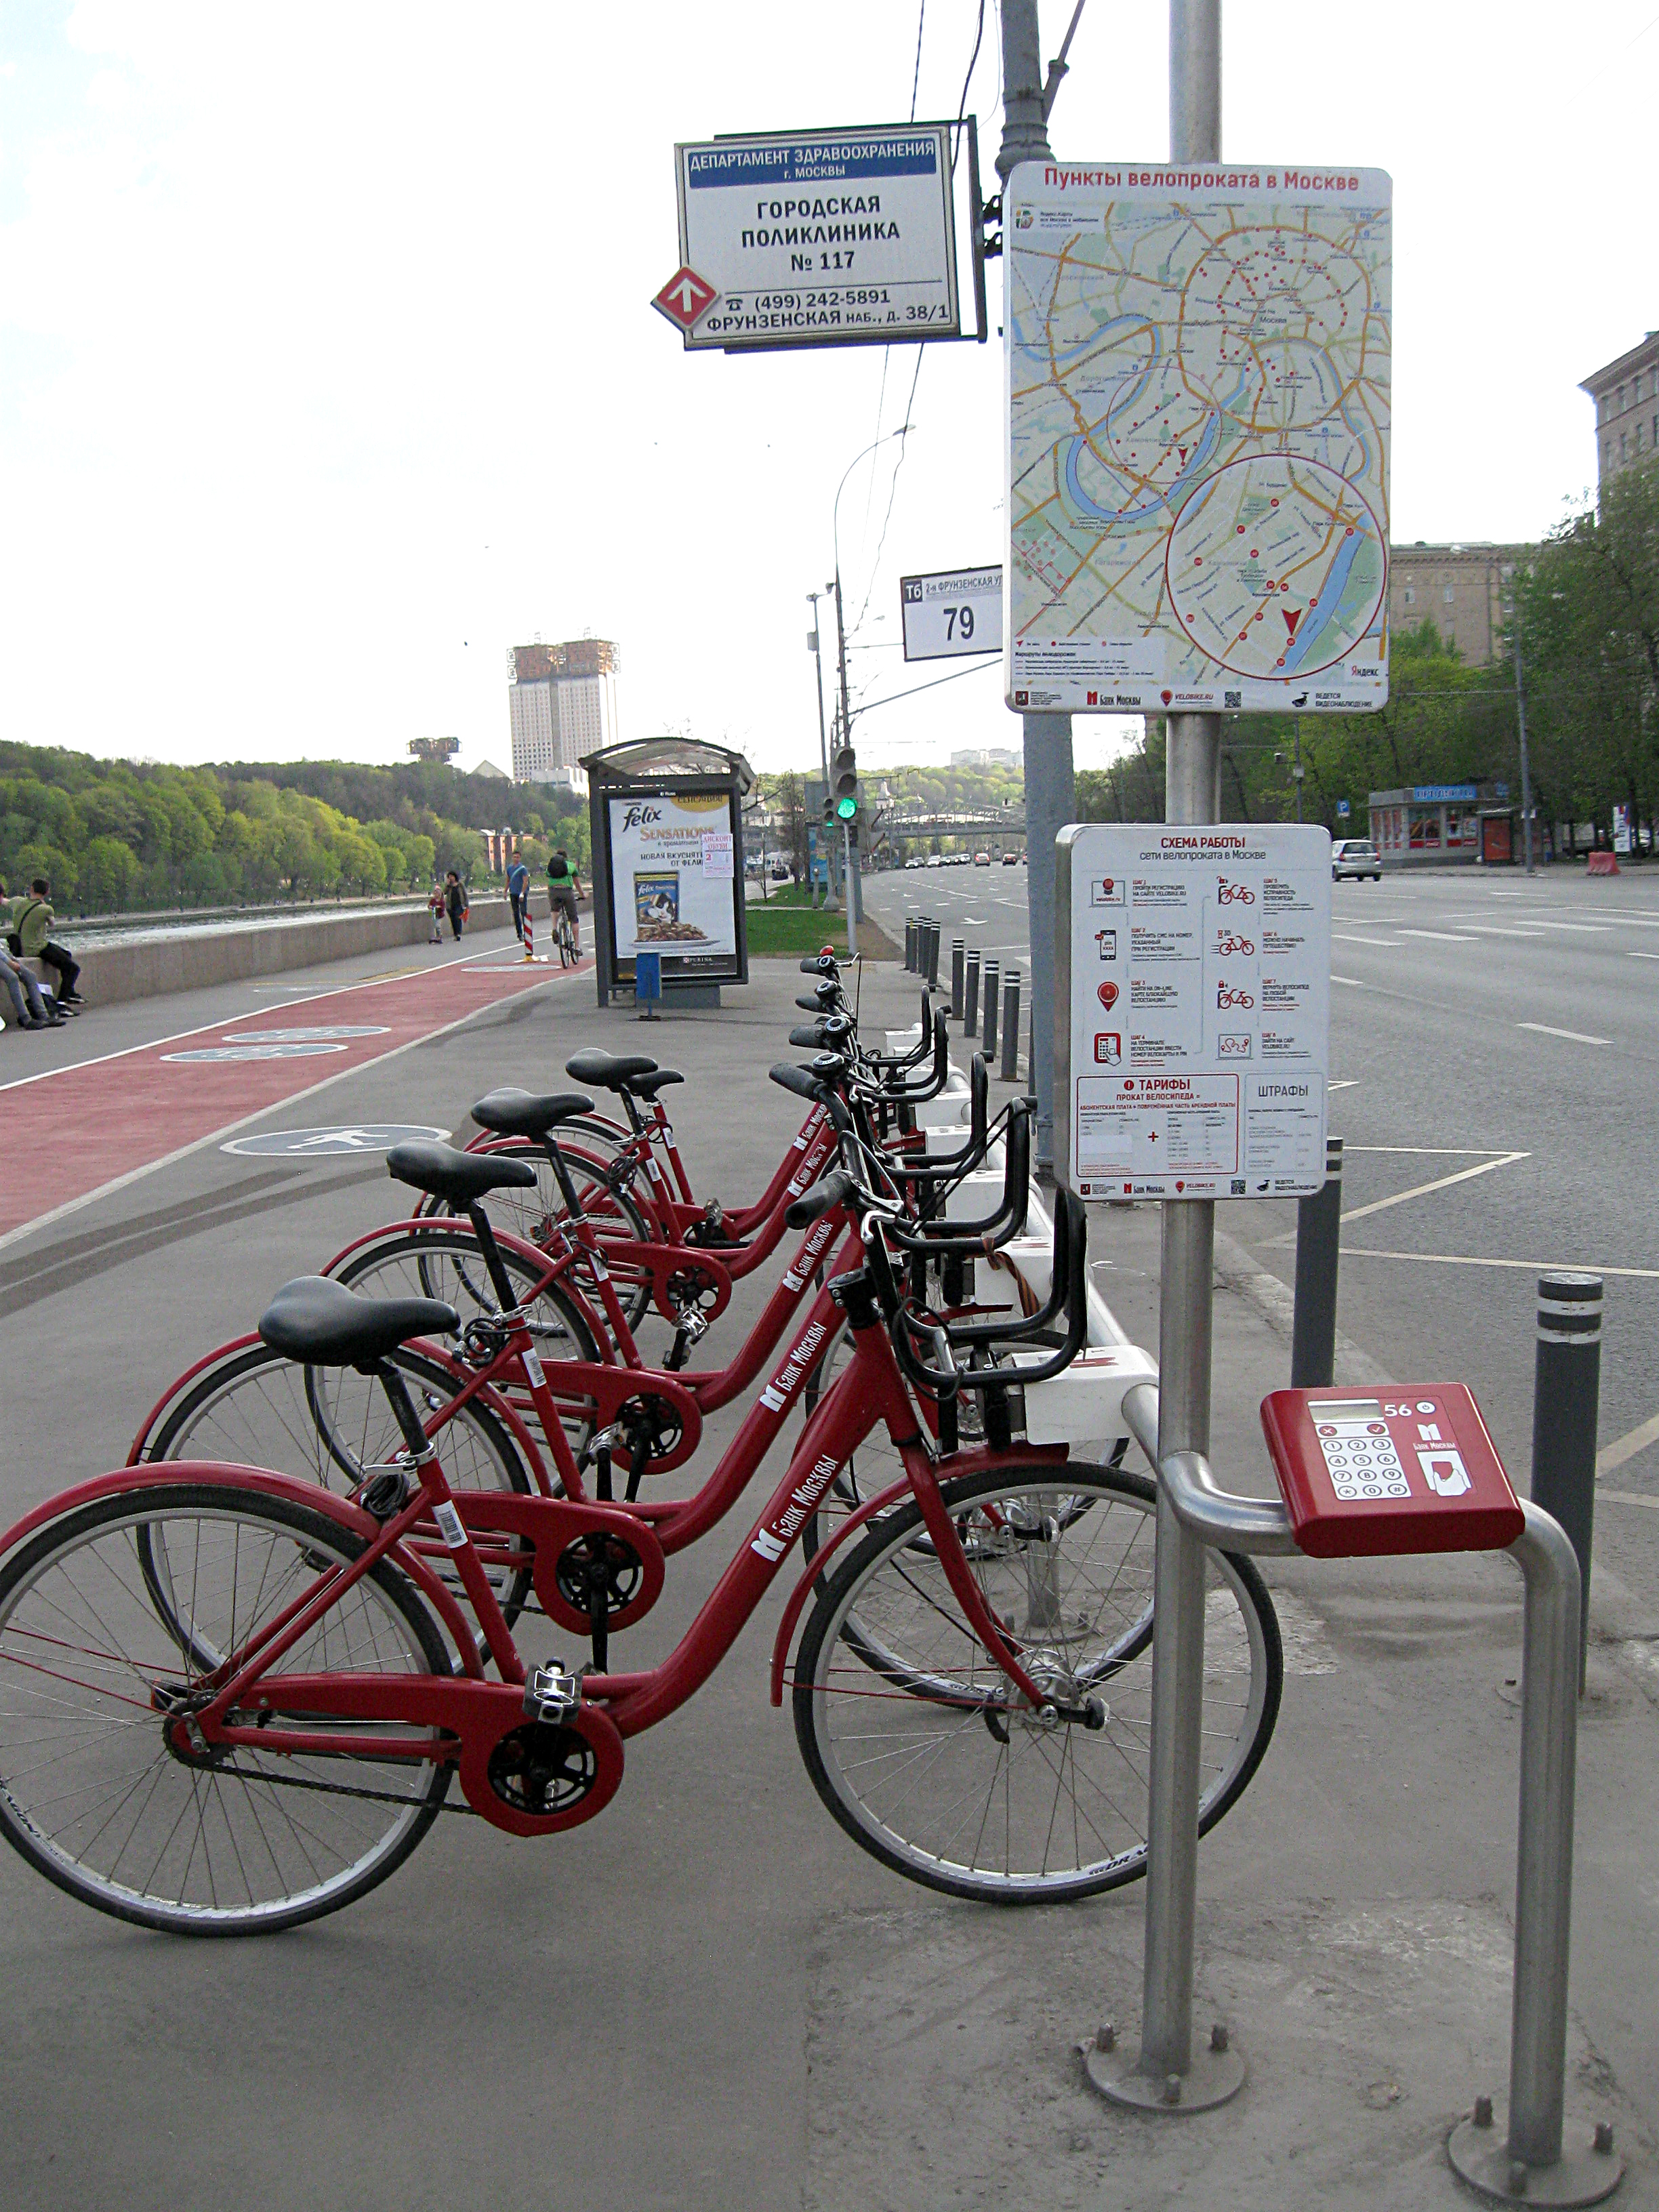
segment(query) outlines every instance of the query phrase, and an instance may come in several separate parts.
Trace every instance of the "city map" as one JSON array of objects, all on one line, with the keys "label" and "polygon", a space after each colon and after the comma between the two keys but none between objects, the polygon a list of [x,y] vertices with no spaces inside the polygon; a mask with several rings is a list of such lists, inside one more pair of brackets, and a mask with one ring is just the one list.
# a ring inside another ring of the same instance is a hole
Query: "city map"
[{"label": "city map", "polygon": [[1030,162],[1015,170],[1006,197],[1006,327],[1009,421],[1006,692],[1009,706],[1025,709],[1364,711],[1386,701],[1391,296],[1391,180],[1381,171],[1115,164],[1082,168]]}]

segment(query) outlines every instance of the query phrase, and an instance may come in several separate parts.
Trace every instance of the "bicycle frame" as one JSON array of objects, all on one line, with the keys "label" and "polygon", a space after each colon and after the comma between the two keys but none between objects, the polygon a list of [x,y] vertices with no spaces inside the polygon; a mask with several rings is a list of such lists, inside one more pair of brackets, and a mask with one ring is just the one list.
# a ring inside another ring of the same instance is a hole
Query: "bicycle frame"
[{"label": "bicycle frame", "polygon": [[[577,1805],[556,1814],[527,1814],[503,1802],[489,1782],[489,1755],[505,1735],[525,1724],[524,1665],[489,1580],[476,1535],[527,1535],[535,1545],[538,1587],[555,1588],[558,1555],[576,1536],[601,1529],[638,1549],[651,1534],[623,1510],[570,1500],[450,1491],[435,1449],[415,1464],[416,1491],[347,1566],[328,1566],[220,1670],[210,1701],[174,1723],[195,1750],[246,1746],[268,1756],[340,1752],[340,1740],[303,1721],[353,1719],[447,1731],[468,1802],[498,1826],[520,1834],[550,1832],[595,1815],[620,1784],[623,1741],[664,1719],[691,1698],[723,1661],[769,1589],[835,1475],[879,1424],[886,1427],[957,1601],[986,1653],[1022,1699],[1043,1704],[1010,1633],[992,1614],[964,1555],[890,1342],[872,1309],[851,1316],[854,1357],[808,1420],[778,1486],[678,1647],[655,1669],[586,1674],[561,1723],[585,1738],[595,1753],[595,1784]],[[379,1561],[388,1557],[437,1602],[461,1660],[461,1677],[283,1674],[264,1688],[271,1668]],[[501,1678],[500,1686],[483,1680],[483,1661],[459,1611],[408,1540],[434,1521]],[[371,1516],[335,1498],[247,1469],[214,1469],[224,1486],[295,1492],[362,1535]],[[358,1757],[429,1764],[434,1747],[392,1736],[353,1741]],[[100,1485],[47,1504],[0,1540],[2,1551]],[[192,1479],[188,1462],[141,1471],[139,1484]],[[132,1486],[130,1472],[103,1479],[102,1488]]]}]

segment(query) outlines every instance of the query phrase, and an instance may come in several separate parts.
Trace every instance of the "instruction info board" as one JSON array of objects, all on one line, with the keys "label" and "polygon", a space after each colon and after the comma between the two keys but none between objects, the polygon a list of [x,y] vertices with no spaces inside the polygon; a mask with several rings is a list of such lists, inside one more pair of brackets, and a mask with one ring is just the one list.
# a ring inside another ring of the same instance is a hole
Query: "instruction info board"
[{"label": "instruction info board", "polygon": [[1324,1185],[1329,1017],[1331,840],[1324,828],[1296,824],[1079,824],[1061,832],[1056,908],[1056,1146],[1064,1182],[1083,1198],[1277,1198],[1314,1194]]},{"label": "instruction info board", "polygon": [[741,943],[743,884],[737,864],[738,841],[734,799],[724,784],[708,788],[607,793],[605,817],[614,946],[613,971],[620,981],[630,983],[636,951],[660,954],[662,980],[743,981],[746,975],[745,949]]}]

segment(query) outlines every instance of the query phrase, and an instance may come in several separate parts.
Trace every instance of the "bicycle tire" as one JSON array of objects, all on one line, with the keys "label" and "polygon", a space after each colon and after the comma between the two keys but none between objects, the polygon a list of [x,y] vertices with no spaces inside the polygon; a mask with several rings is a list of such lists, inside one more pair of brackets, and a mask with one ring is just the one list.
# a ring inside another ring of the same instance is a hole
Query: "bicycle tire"
[{"label": "bicycle tire", "polygon": [[[377,1273],[384,1279],[384,1294],[445,1297],[454,1304],[458,1269],[442,1262],[459,1255],[472,1267],[479,1266],[477,1240],[469,1225],[414,1231],[395,1229],[354,1249],[343,1259],[334,1278],[360,1288]],[[538,1297],[528,1262],[505,1250],[501,1255],[510,1277],[516,1277],[534,1348],[545,1364],[569,1358],[597,1364],[603,1357],[597,1340],[578,1303],[556,1281]],[[562,1426],[574,1454],[580,1461],[598,1424],[591,1399],[562,1398]],[[528,1395],[508,1389],[501,1393],[533,1430],[540,1419]],[[469,1316],[462,1304],[462,1318],[489,1318],[500,1311],[491,1291],[486,1313]]]},{"label": "bicycle tire", "polygon": [[[386,1723],[336,1723],[341,1750],[269,1759],[242,1747],[222,1760],[188,1761],[166,1747],[162,1706],[190,1690],[190,1657],[131,1571],[130,1531],[178,1526],[181,1547],[195,1528],[190,1644],[210,1640],[212,1606],[240,1645],[258,1626],[262,1600],[274,1611],[289,1600],[296,1575],[357,1558],[363,1541],[321,1512],[216,1482],[185,1482],[100,1499],[43,1529],[0,1570],[0,1663],[9,1692],[0,1707],[0,1831],[22,1857],[61,1889],[114,1917],[171,1933],[219,1936],[274,1933],[337,1911],[388,1878],[421,1842],[441,1807],[454,1770],[449,1760],[357,1760],[349,1745],[355,1725],[386,1734]],[[265,1678],[318,1668],[449,1676],[453,1670],[443,1634],[408,1578],[381,1559]],[[134,1876],[155,1845],[154,1863],[137,1887],[119,1875],[131,1852]],[[203,1572],[203,1525],[218,1529]],[[155,1715],[153,1745],[134,1711]],[[438,1747],[438,1732],[421,1730],[410,1741]]]},{"label": "bicycle tire", "polygon": [[[1144,1875],[1155,1488],[1144,1477],[1074,1462],[1043,1468],[1020,1462],[942,1485],[951,1514],[970,1539],[970,1565],[993,1609],[1067,1703],[1104,1706],[1103,1726],[1047,1723],[1008,1698],[1006,1681],[963,1620],[932,1547],[920,1545],[921,1507],[910,1501],[873,1522],[825,1578],[803,1631],[793,1673],[793,1711],[800,1753],[820,1799],[854,1840],[894,1871],[950,1895],[1006,1905],[1064,1901],[1112,1889]],[[1237,1554],[1209,1554],[1206,1700],[1222,1717],[1206,1729],[1200,1832],[1213,1827],[1248,1785],[1270,1741],[1282,1690],[1282,1647],[1270,1596],[1253,1564]],[[1071,1581],[1061,1588],[1059,1545],[1076,1534]],[[1048,1617],[1038,1622],[1033,1559],[1042,1567]],[[1091,1579],[1082,1547],[1092,1536],[1102,1564]],[[1243,1698],[1226,1686],[1243,1670]]]},{"label": "bicycle tire", "polygon": [[[491,1210],[507,1232],[545,1250],[552,1227],[568,1218],[562,1193],[542,1148],[515,1139],[502,1139],[478,1150],[522,1152],[537,1170],[535,1188],[503,1188],[490,1194]],[[602,1242],[617,1237],[642,1243],[661,1241],[660,1233],[627,1189],[617,1188],[609,1179],[607,1164],[576,1147],[561,1146],[579,1199]],[[652,1306],[651,1276],[623,1259],[611,1265],[611,1277],[630,1330],[637,1327]],[[476,1308],[483,1308],[494,1300],[481,1267],[474,1281],[470,1270],[460,1284]],[[419,1218],[466,1219],[466,1209],[447,1201],[423,1200]]]},{"label": "bicycle tire", "polygon": [[[403,1449],[403,1441],[383,1391],[374,1379],[351,1370],[301,1366],[262,1344],[254,1343],[203,1371],[158,1425],[144,1455],[145,1462],[206,1461],[253,1466],[313,1482],[340,1495],[356,1490],[367,1466],[386,1463]],[[446,1477],[453,1490],[530,1493],[535,1486],[511,1433],[492,1409],[475,1398],[456,1410],[435,1437]],[[458,1384],[443,1364],[404,1346],[392,1356],[419,1407],[431,1410],[455,1397]],[[533,1564],[527,1557],[523,1566],[488,1565],[485,1571],[509,1625],[517,1619],[532,1588]],[[466,1599],[453,1558],[434,1531],[422,1549],[435,1571],[465,1603]]]}]

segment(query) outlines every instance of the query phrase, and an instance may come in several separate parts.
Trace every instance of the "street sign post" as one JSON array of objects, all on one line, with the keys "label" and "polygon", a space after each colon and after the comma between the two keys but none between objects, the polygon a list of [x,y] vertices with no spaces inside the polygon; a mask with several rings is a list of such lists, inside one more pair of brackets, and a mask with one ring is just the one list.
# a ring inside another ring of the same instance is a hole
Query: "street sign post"
[{"label": "street sign post", "polygon": [[1002,650],[1002,568],[999,565],[976,569],[927,574],[900,579],[904,659],[906,662],[999,653]]},{"label": "street sign post", "polygon": [[693,274],[715,291],[714,302],[690,313],[659,298],[654,302],[682,326],[687,349],[754,350],[812,345],[905,342],[961,337],[950,124],[913,125],[736,137],[676,146],[681,270],[666,291]]},{"label": "street sign post", "polygon": [[1080,1196],[1198,1200],[1224,1197],[1279,1198],[1316,1194],[1325,1183],[1331,892],[1329,834],[1320,826],[1283,824],[1081,824],[1062,832],[1056,903],[1057,1026],[1056,1173]]},{"label": "street sign post", "polygon": [[1386,703],[1391,305],[1391,181],[1382,171],[1304,169],[1194,158],[1169,163],[1020,164],[1009,179],[1006,197],[1008,555],[1005,664],[1007,703],[1018,711],[1364,712]]}]

